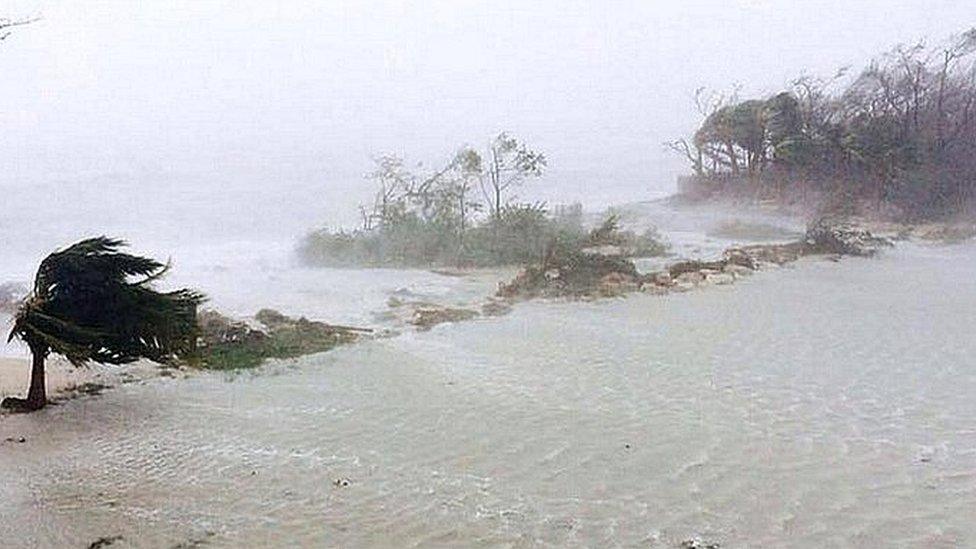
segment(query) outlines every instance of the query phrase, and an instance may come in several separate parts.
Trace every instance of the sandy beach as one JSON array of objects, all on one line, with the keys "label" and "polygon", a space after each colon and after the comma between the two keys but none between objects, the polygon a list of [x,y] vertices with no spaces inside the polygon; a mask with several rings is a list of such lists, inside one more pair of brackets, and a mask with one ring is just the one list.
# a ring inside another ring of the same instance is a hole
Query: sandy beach
[{"label": "sandy beach", "polygon": [[[47,362],[46,377],[48,396],[53,401],[61,400],[82,393],[89,393],[92,389],[100,386],[111,387],[125,381],[150,377],[157,373],[158,369],[149,362],[141,362],[122,367],[101,365],[94,365],[78,368],[58,357],[50,357]],[[26,358],[18,358],[0,357],[0,400],[10,396],[25,397],[30,380],[30,361]]]}]

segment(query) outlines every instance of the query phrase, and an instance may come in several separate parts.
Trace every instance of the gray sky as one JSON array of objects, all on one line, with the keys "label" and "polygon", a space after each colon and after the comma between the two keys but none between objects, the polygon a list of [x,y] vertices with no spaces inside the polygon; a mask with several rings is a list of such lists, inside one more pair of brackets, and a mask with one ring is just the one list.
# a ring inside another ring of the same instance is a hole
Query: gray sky
[{"label": "gray sky", "polygon": [[96,187],[107,176],[127,189],[146,184],[194,188],[265,185],[313,189],[330,205],[307,215],[339,216],[356,194],[371,154],[394,150],[414,159],[441,159],[462,143],[480,144],[497,131],[507,129],[550,155],[552,170],[534,195],[605,202],[631,200],[670,188],[683,163],[662,150],[662,141],[690,131],[697,121],[691,98],[697,86],[726,89],[739,82],[747,93],[776,91],[799,73],[830,74],[840,65],[858,65],[894,44],[926,37],[938,39],[976,24],[972,1],[837,0],[607,1],[281,1],[84,1],[4,0],[2,11],[9,16],[43,15],[43,20],[14,34],[0,46],[1,186],[50,181],[91,181]]}]

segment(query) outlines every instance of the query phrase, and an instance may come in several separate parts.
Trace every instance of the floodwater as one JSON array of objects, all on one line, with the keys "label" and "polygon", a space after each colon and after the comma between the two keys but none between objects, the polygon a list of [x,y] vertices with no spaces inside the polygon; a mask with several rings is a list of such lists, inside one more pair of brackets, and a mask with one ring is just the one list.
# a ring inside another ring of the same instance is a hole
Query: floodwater
[{"label": "floodwater", "polygon": [[[301,236],[314,226],[310,212],[281,217],[277,226],[266,220],[249,226],[231,213],[255,207],[236,194],[229,197],[241,201],[210,212],[202,211],[211,196],[200,190],[207,199],[195,200],[192,215],[144,215],[141,208],[99,203],[99,196],[85,195],[76,203],[63,196],[56,204],[72,208],[60,215],[33,218],[31,198],[37,190],[14,195],[19,201],[0,204],[0,222],[0,284],[11,281],[27,288],[37,264],[50,251],[84,237],[105,233],[130,239],[134,252],[172,260],[172,269],[163,282],[167,287],[191,287],[201,290],[210,298],[207,306],[236,317],[252,316],[262,308],[272,308],[293,316],[302,315],[335,323],[380,328],[389,327],[379,320],[387,311],[390,297],[455,306],[469,305],[495,292],[498,282],[510,279],[515,270],[483,271],[465,277],[445,276],[422,270],[371,269],[363,270],[306,268],[300,265],[294,252]],[[653,225],[672,246],[673,256],[711,258],[737,242],[769,240],[761,235],[711,235],[712,229],[743,222],[779,228],[781,240],[801,229],[796,221],[754,212],[731,213],[719,208],[675,208],[666,201],[653,201],[617,207],[625,228],[642,231]],[[28,357],[26,347],[15,343],[0,347],[0,356]],[[654,270],[674,257],[637,260],[639,270]],[[589,212],[588,217],[593,224],[601,222],[604,212]],[[0,313],[0,331],[9,326],[11,318]],[[163,212],[176,214],[180,208],[163,204]],[[294,202],[307,202],[298,192]],[[283,211],[291,202],[276,206]],[[260,194],[251,201],[269,197]]]},{"label": "floodwater", "polygon": [[903,244],[878,258],[801,262],[792,267],[758,274],[733,285],[662,297],[641,295],[589,303],[537,302],[518,305],[512,314],[361,343],[237,375],[209,374],[136,383],[29,415],[0,418],[0,439],[24,436],[26,443],[0,442],[0,532],[10,546],[84,546],[101,538],[118,539],[117,546],[286,546],[487,547],[570,546],[674,547],[691,538],[732,547],[976,547],[976,271],[976,246],[928,247]]}]

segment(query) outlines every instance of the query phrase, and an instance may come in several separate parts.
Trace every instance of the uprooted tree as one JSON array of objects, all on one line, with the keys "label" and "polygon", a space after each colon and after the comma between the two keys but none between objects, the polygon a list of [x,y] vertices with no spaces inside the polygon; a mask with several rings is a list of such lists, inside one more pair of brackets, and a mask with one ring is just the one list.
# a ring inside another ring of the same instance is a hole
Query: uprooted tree
[{"label": "uprooted tree", "polygon": [[143,358],[159,363],[170,363],[194,353],[197,333],[196,312],[204,296],[196,291],[184,289],[162,292],[153,289],[153,284],[167,272],[169,266],[152,259],[119,252],[125,242],[105,237],[97,237],[84,240],[48,256],[39,265],[32,291],[18,309],[8,341],[17,338],[25,342],[32,353],[31,379],[27,399],[10,398],[3,400],[3,407],[27,411],[43,408],[47,403],[45,377],[45,360],[51,354],[61,355],[77,367],[87,363],[124,364]]}]

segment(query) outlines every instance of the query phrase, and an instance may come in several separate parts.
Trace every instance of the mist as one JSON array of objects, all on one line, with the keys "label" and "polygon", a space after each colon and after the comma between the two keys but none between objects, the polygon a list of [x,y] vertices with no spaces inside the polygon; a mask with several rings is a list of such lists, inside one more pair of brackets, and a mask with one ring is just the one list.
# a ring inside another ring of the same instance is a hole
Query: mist
[{"label": "mist", "polygon": [[[976,338],[976,27],[972,2],[888,0],[513,1],[5,0],[0,15],[0,334],[0,539],[9,546],[305,547],[610,546],[710,549],[719,547],[974,546]],[[697,91],[723,96],[699,112]]]},{"label": "mist", "polygon": [[354,223],[356,204],[372,192],[361,180],[375,154],[395,151],[412,161],[436,163],[464,144],[480,145],[501,130],[512,132],[549,156],[551,168],[544,182],[525,192],[527,198],[601,206],[668,194],[686,165],[661,147],[663,142],[688,133],[700,121],[691,97],[698,86],[722,92],[741,84],[743,94],[774,92],[800,74],[829,75],[844,65],[858,65],[896,43],[942,37],[972,15],[963,2],[668,2],[282,2],[51,2],[16,0],[3,8],[13,16],[39,16],[43,19],[4,42],[0,62],[3,98],[0,185],[7,191],[45,185],[45,199],[68,204],[90,193],[99,200],[133,197],[149,188],[166,195],[187,193],[180,207],[203,203],[210,214],[239,209],[242,201],[253,218],[283,220],[291,233],[310,225]]}]

